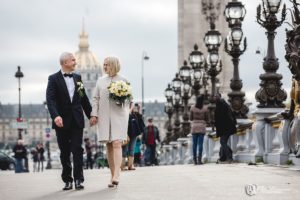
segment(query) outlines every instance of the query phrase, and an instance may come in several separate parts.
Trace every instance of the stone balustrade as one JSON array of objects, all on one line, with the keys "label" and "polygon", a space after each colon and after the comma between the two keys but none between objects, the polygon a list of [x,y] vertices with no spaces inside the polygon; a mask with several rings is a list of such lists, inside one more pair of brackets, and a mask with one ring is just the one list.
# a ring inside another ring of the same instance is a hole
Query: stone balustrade
[{"label": "stone balustrade", "polygon": [[[274,112],[268,115],[264,113],[258,116],[254,122],[248,119],[242,120],[238,120],[237,134],[231,135],[229,142],[233,152],[233,159],[238,162],[253,163],[264,161],[262,162],[269,164],[283,165],[288,163],[292,163],[300,167],[300,159],[295,157],[294,154],[290,154],[289,137],[291,120],[283,119],[281,115]],[[176,141],[172,142],[168,145],[164,145],[163,148],[160,160],[162,165],[179,164],[189,164],[193,162],[192,141],[192,136],[190,133],[187,138],[180,138]],[[220,142],[219,138],[208,136],[215,133],[209,128],[207,128],[207,133],[204,138],[203,145],[202,162],[216,162],[219,157]]]}]

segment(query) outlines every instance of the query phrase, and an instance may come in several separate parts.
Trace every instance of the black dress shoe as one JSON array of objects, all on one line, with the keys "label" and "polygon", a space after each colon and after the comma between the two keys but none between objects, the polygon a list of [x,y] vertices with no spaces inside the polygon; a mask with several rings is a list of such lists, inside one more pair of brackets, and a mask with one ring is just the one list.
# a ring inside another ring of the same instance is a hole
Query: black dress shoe
[{"label": "black dress shoe", "polygon": [[80,180],[76,180],[75,183],[75,189],[78,190],[84,189],[84,187],[85,186],[81,185],[81,181]]},{"label": "black dress shoe", "polygon": [[72,182],[66,182],[65,185],[66,186],[62,189],[65,190],[69,190],[73,189]]}]

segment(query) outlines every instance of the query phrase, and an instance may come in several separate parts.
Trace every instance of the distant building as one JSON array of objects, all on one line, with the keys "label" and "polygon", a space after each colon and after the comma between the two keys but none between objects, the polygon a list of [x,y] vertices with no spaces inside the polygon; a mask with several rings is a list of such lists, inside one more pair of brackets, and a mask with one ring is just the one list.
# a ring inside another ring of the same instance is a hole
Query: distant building
[{"label": "distant building", "polygon": [[[26,123],[28,121],[28,129],[22,131],[22,135],[24,139],[26,144],[33,145],[39,142],[44,142],[45,138],[45,130],[47,127],[47,112],[45,108],[44,104],[27,104],[22,106],[22,117]],[[8,143],[12,144],[16,142],[18,137],[18,130],[13,128],[12,125],[16,120],[18,116],[18,104],[8,104],[6,105],[0,104],[0,143]],[[53,130],[51,134],[51,139],[53,139]],[[50,125],[51,127],[51,120],[49,120]]]},{"label": "distant building", "polygon": [[[83,84],[87,95],[91,103],[92,103],[92,98],[94,91],[95,86],[98,79],[98,78],[102,76],[102,67],[98,59],[93,52],[92,53],[89,49],[88,35],[85,31],[83,26],[83,28],[81,33],[79,36],[80,40],[79,41],[79,50],[75,53],[76,63],[77,61],[76,72],[80,74],[81,74]],[[96,126],[90,128],[89,121],[86,117],[85,119],[84,137],[88,137],[93,141],[97,140],[96,130]]]},{"label": "distant building", "polygon": [[[28,122],[28,130],[23,130],[22,134],[26,144],[33,145],[39,142],[45,142],[45,130],[48,126],[47,125],[47,112],[45,108],[44,104],[22,104],[22,117],[24,121]],[[18,115],[18,104],[5,104],[7,105],[0,104],[0,143],[15,143],[18,137],[18,130],[13,128],[11,125],[16,119]],[[166,114],[164,112],[164,103],[155,101],[153,102],[145,102],[145,113],[144,118],[146,124],[148,118],[152,117],[155,125],[157,126],[159,130],[161,135],[161,139],[163,140],[166,134],[165,126],[168,119]],[[89,137],[93,142],[96,138],[96,130],[90,129],[89,123],[88,125],[87,123],[84,132],[84,137]],[[51,140],[56,141],[55,131],[51,129]],[[52,126],[52,121],[49,115],[48,116],[50,128]]]},{"label": "distant building", "polygon": [[77,61],[76,72],[80,74],[81,74],[82,79],[88,98],[91,99],[98,77],[102,77],[102,67],[98,59],[95,55],[94,53],[89,50],[88,35],[83,28],[82,32],[79,36],[80,40],[79,41],[79,50],[75,53],[76,63]]},{"label": "distant building", "polygon": [[[81,74],[82,80],[88,97],[91,102],[92,98],[93,90],[96,84],[97,79],[102,76],[102,68],[96,56],[89,50],[88,36],[83,27],[83,29],[79,37],[79,50],[75,54],[77,64],[76,69],[76,73]],[[39,142],[44,142],[46,138],[45,135],[46,135],[45,130],[48,126],[47,125],[47,112],[45,108],[44,104],[23,104],[22,107],[22,117],[28,124],[28,129],[24,130],[22,134],[26,144],[33,145]],[[11,126],[18,116],[18,104],[10,104],[4,105],[0,104],[0,143],[15,143],[18,137],[18,131]],[[86,117],[86,123],[84,131],[84,137],[89,137],[93,140],[96,136],[96,128],[90,128],[88,119]],[[52,140],[56,141],[54,134],[56,133],[51,129]],[[51,128],[52,121],[48,115],[49,122]]]}]

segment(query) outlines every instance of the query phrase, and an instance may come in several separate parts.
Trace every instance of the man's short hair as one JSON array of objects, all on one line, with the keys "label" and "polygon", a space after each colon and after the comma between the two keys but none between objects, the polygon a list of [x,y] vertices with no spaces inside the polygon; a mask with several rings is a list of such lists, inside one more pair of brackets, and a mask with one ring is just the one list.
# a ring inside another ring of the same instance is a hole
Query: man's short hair
[{"label": "man's short hair", "polygon": [[153,118],[149,117],[148,120],[149,123],[152,123],[153,122]]},{"label": "man's short hair", "polygon": [[63,65],[66,60],[70,58],[73,54],[68,52],[63,52],[60,56],[59,62],[60,60],[60,65]]}]

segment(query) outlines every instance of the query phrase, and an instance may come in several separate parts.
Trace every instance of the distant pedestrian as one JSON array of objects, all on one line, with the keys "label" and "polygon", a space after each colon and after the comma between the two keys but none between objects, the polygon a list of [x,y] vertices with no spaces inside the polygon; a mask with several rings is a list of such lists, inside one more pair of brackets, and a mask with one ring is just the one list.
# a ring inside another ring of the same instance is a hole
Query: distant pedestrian
[{"label": "distant pedestrian", "polygon": [[33,148],[30,153],[31,153],[33,162],[33,172],[37,172],[38,155],[37,150],[36,148]]},{"label": "distant pedestrian", "polygon": [[43,171],[44,167],[43,163],[44,161],[44,148],[42,143],[39,143],[36,148],[37,152],[38,170],[37,168],[38,173],[39,171]]},{"label": "distant pedestrian", "polygon": [[191,130],[193,142],[193,160],[195,165],[199,164],[203,164],[202,161],[202,156],[203,144],[204,136],[206,132],[206,127],[208,120],[208,111],[207,107],[203,105],[204,99],[203,95],[197,97],[195,105],[191,107],[190,112],[190,119],[192,122],[192,126]]},{"label": "distant pedestrian", "polygon": [[92,146],[90,141],[89,138],[85,138],[84,140],[85,146],[86,158],[87,156],[86,161],[86,169],[93,169],[93,165],[92,150]]},{"label": "distant pedestrian", "polygon": [[231,148],[228,145],[228,141],[230,136],[236,133],[236,124],[237,124],[235,116],[229,105],[224,99],[222,99],[220,94],[216,94],[214,97],[215,103],[216,101],[215,118],[215,124],[217,137],[220,137],[220,143],[221,145],[219,154],[220,158],[219,157],[218,163],[227,162],[231,163],[233,161]]},{"label": "distant pedestrian", "polygon": [[23,163],[27,153],[27,151],[24,145],[23,146],[23,141],[20,139],[19,139],[13,149],[14,155],[14,156],[16,160],[15,172],[18,173],[24,172],[24,163]]},{"label": "distant pedestrian", "polygon": [[135,170],[134,163],[134,154],[137,137],[143,133],[145,126],[143,119],[143,117],[140,113],[140,105],[136,103],[137,104],[131,105],[131,108],[129,116],[128,128],[128,132],[129,142],[125,145],[122,147],[123,153],[123,159],[122,166],[124,166],[125,162],[125,160],[128,156],[128,170]]},{"label": "distant pedestrian", "polygon": [[160,137],[158,128],[153,124],[153,119],[151,118],[149,118],[147,127],[145,127],[143,134],[143,139],[142,137],[143,144],[147,145],[146,146],[145,157],[144,157],[146,166],[147,165],[158,165],[158,163],[156,155],[156,143],[159,142],[160,144]]}]

